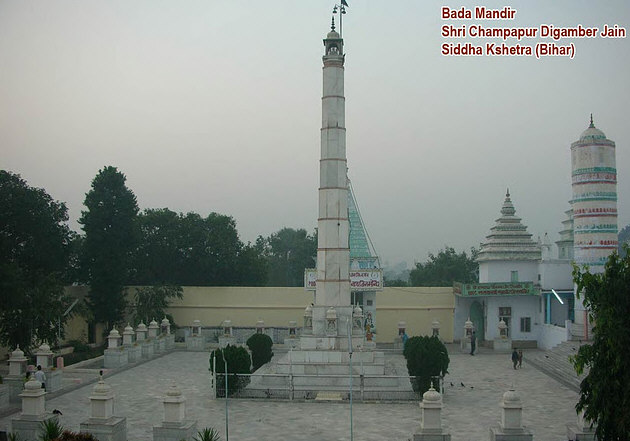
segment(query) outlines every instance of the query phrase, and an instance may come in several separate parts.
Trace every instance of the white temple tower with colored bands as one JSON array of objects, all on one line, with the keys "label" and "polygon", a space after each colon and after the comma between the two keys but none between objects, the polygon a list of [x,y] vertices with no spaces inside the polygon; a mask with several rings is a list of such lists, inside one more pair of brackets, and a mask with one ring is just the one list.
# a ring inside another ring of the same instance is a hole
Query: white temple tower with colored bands
[{"label": "white temple tower with colored bands", "polygon": [[574,224],[574,260],[579,265],[588,265],[591,272],[603,272],[607,258],[618,248],[617,204],[617,177],[615,151],[615,143],[607,138],[603,132],[595,127],[591,115],[591,121],[589,126],[581,135],[579,140],[571,144],[572,180],[572,204]]}]

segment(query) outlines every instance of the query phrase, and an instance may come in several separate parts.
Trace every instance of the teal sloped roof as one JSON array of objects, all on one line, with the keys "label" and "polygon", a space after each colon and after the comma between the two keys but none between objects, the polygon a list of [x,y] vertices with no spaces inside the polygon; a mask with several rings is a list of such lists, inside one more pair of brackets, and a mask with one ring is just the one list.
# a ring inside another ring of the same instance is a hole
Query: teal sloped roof
[{"label": "teal sloped roof", "polygon": [[371,253],[366,232],[361,219],[351,185],[348,192],[348,206],[350,230],[349,241],[351,259],[377,257]]}]

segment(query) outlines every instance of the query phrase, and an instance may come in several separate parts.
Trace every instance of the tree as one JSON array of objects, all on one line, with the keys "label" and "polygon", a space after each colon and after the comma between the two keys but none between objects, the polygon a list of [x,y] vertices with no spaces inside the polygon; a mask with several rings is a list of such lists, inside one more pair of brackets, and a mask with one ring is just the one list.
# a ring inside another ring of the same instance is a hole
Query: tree
[{"label": "tree", "polygon": [[[422,394],[431,387],[433,377],[443,377],[447,373],[450,360],[445,345],[435,336],[417,336],[409,338],[406,343],[403,350],[403,354],[406,359],[409,375],[415,377],[412,382],[413,390]],[[439,384],[434,384],[435,389],[439,389]]]},{"label": "tree", "polygon": [[130,283],[138,285],[159,285],[163,284],[197,286],[216,286],[235,285],[262,286],[266,279],[266,262],[262,254],[263,250],[259,245],[244,245],[239,239],[235,221],[232,217],[214,213],[204,218],[197,213],[179,214],[165,208],[144,210],[138,217],[138,224],[141,237],[140,243],[134,253],[133,270],[130,276]]},{"label": "tree", "polygon": [[253,371],[256,371],[260,367],[270,361],[273,356],[272,348],[273,344],[272,338],[265,334],[257,333],[249,337],[246,343],[251,352],[252,358]]},{"label": "tree", "polygon": [[599,441],[627,440],[630,434],[630,356],[630,325],[628,321],[630,314],[630,258],[629,247],[625,246],[626,255],[623,259],[616,253],[610,255],[603,274],[591,274],[587,267],[582,271],[574,265],[573,275],[577,290],[583,298],[583,304],[589,312],[590,320],[594,323],[592,344],[582,345],[573,361],[577,373],[581,374],[588,368],[588,373],[580,385],[580,396],[576,408],[577,412],[584,410],[584,417],[596,424],[596,436]]},{"label": "tree", "polygon": [[472,247],[470,251],[470,257],[464,252],[457,254],[452,247],[446,246],[444,250],[439,250],[437,256],[429,252],[428,259],[425,263],[416,263],[416,268],[412,269],[410,273],[410,286],[452,286],[453,282],[471,283],[477,281],[478,277],[478,265],[475,260],[478,251]]},{"label": "tree", "polygon": [[265,241],[266,248],[265,253],[267,258],[269,273],[267,284],[269,286],[302,286],[304,278],[304,269],[314,267],[316,263],[317,249],[317,234],[310,235],[303,229],[284,228],[269,236]]},{"label": "tree", "polygon": [[70,232],[66,223],[68,219],[66,205],[54,200],[42,189],[31,187],[18,175],[0,169],[0,306],[0,342],[12,348],[19,344],[22,349],[28,351],[33,341],[37,340],[54,343],[63,324],[69,317],[62,314],[69,304],[63,289],[70,252]]},{"label": "tree", "polygon": [[89,301],[94,321],[105,323],[108,327],[120,321],[123,317],[126,305],[124,285],[127,281],[132,252],[136,247],[138,236],[136,220],[138,209],[135,194],[125,186],[126,177],[114,167],[110,166],[101,169],[92,182],[91,189],[86,195],[84,203],[88,211],[83,211],[79,221],[85,233],[83,248],[82,261],[90,284]]},{"label": "tree", "polygon": [[[137,288],[134,294],[134,299],[131,310],[133,318],[134,324],[138,324],[141,321],[148,323],[154,319],[160,319],[167,316],[165,310],[173,299],[183,299],[183,291],[180,286],[166,285],[157,285],[155,286],[148,286]],[[172,316],[168,316],[169,320],[173,323]]]}]

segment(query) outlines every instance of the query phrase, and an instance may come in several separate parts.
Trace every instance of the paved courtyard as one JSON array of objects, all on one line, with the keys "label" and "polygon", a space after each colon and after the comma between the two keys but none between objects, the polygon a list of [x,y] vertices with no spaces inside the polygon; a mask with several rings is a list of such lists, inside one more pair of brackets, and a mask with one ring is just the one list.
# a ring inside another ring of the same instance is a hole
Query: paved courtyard
[{"label": "paved courtyard", "polygon": [[[574,404],[577,400],[577,394],[527,364],[527,352],[522,370],[513,370],[509,354],[499,355],[483,350],[479,354],[472,356],[452,351],[449,371],[445,383],[443,422],[449,428],[453,441],[477,441],[489,439],[489,427],[499,423],[501,416],[499,404],[502,394],[512,386],[520,393],[524,407],[523,416],[524,424],[534,432],[534,439],[543,441],[566,440],[566,424],[575,420]],[[152,426],[160,423],[163,416],[162,396],[171,381],[175,381],[187,399],[187,418],[197,420],[198,430],[209,425],[218,429],[225,439],[225,400],[210,400],[208,354],[195,352],[175,352],[107,377],[106,382],[111,385],[115,393],[115,414],[127,417],[128,439],[134,441],[152,441]],[[349,406],[347,402],[340,403],[255,400],[229,400],[229,436],[232,441],[272,440],[350,440]],[[355,402],[353,407],[354,425],[354,440],[407,440],[411,438],[420,421],[420,410],[417,402],[363,404]],[[58,409],[64,413],[59,420],[67,429],[76,430],[89,414],[89,396],[94,385],[90,384],[47,401],[47,410]],[[0,419],[0,430],[8,428],[11,416]]]}]

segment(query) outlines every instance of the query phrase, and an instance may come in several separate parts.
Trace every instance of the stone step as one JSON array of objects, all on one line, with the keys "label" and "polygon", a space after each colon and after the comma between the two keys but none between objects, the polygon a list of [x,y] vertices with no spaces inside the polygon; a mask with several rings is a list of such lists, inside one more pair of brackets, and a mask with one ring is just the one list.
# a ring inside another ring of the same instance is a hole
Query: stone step
[{"label": "stone step", "polygon": [[580,383],[584,376],[578,376],[575,371],[569,357],[576,355],[579,349],[581,343],[574,341],[568,341],[560,344],[550,350],[542,352],[529,354],[525,361],[556,380],[579,393]]}]

